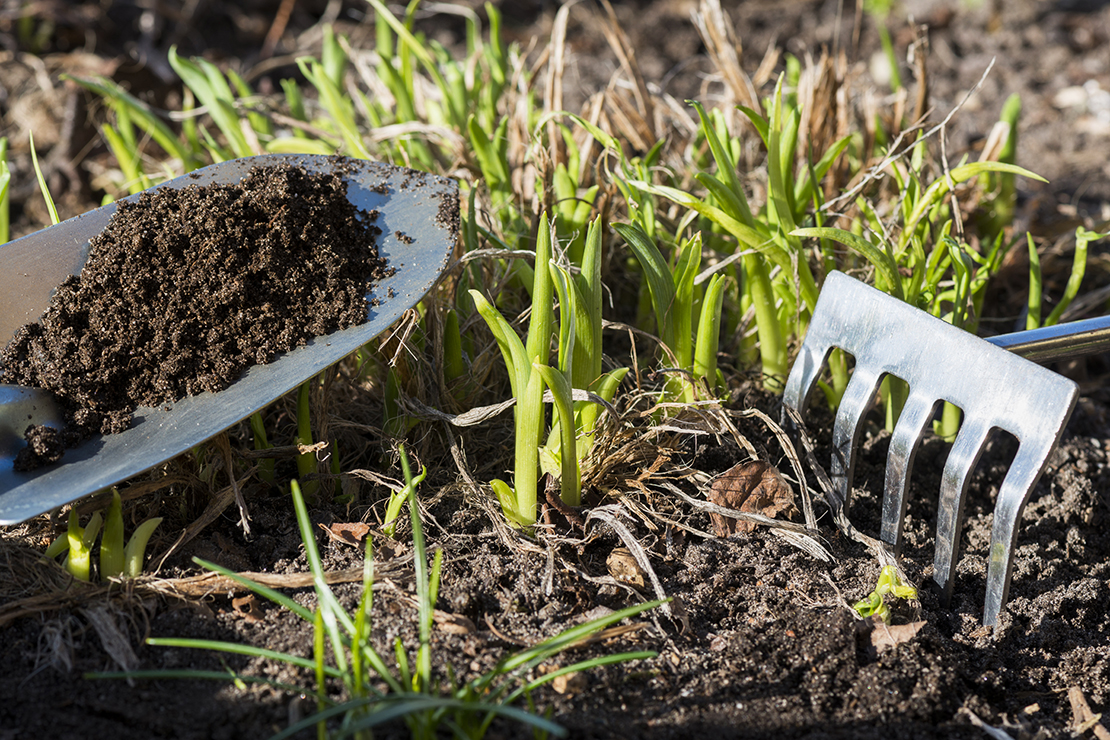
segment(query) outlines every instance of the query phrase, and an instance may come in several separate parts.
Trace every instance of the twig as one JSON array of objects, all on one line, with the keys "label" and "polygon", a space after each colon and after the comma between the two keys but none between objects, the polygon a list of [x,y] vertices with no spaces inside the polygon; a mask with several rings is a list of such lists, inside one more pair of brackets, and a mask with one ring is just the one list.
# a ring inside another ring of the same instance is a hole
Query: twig
[{"label": "twig", "polygon": [[[907,135],[924,127],[920,125],[914,125],[899,134],[890,147],[891,154],[886,155],[883,160],[869,169],[865,177],[855,186],[837,197],[827,201],[820,207],[824,211],[829,211],[842,202],[851,202],[866,185],[882,176],[882,171],[891,164],[902,157],[914,147],[920,139],[906,145],[905,149],[897,150]],[[925,133],[921,138],[928,138],[946,126],[952,118],[983,85],[995,63],[996,59],[992,59],[978,82],[964,97],[956,106],[952,108],[943,120]]]},{"label": "twig", "polygon": [[1072,709],[1074,718],[1072,730],[1076,736],[1084,734],[1089,730],[1093,731],[1095,737],[1099,740],[1110,740],[1110,732],[1100,722],[1102,715],[1094,713],[1088,704],[1081,688],[1077,686],[1070,686],[1067,691],[1068,699]]},{"label": "twig", "polygon": [[[667,599],[666,593],[653,568],[646,552],[627,527],[617,517],[621,507],[614,505],[596,507],[589,512],[586,519],[587,524],[595,519],[604,522],[623,542],[635,559],[642,570],[647,574],[657,598],[661,600]],[[661,607],[666,615],[679,624],[681,632],[685,632],[690,626],[684,615],[671,608],[670,603],[664,603]]]}]

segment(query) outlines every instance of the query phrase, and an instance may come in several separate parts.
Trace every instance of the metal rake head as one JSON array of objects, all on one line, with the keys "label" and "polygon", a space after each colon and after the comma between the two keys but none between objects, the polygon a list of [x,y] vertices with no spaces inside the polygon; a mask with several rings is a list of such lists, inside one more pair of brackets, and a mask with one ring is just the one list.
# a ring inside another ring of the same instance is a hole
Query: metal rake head
[{"label": "metal rake head", "polygon": [[947,600],[951,595],[969,478],[993,429],[1001,429],[1017,437],[1020,447],[1000,488],[994,509],[984,610],[984,625],[995,625],[1006,600],[1021,512],[1074,408],[1079,389],[1074,382],[836,271],[827,277],[801,351],[785,385],[784,403],[802,416],[831,350],[838,347],[854,357],[855,367],[840,404],[834,425],[831,476],[842,506],[849,501],[857,443],[863,419],[884,376],[893,375],[909,384],[909,394],[891,438],[885,477],[880,538],[899,552],[909,478],[920,441],[941,402],[948,401],[963,410],[963,422],[944,467],[939,502],[933,577]]}]

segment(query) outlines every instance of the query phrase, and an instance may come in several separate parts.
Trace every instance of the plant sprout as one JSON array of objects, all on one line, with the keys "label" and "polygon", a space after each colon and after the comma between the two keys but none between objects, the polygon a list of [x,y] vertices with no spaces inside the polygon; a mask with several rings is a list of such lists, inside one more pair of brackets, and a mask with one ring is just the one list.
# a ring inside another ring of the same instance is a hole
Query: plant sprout
[{"label": "plant sprout", "polygon": [[159,516],[146,520],[137,527],[125,544],[121,499],[117,490],[113,489],[106,518],[96,511],[84,527],[80,526],[76,509],[70,509],[67,533],[57,538],[46,550],[45,557],[53,559],[65,554],[64,568],[80,581],[92,581],[92,555],[94,546],[103,526],[99,551],[99,578],[106,579],[122,577],[135,578],[142,573],[145,551],[150,538],[163,519]]}]

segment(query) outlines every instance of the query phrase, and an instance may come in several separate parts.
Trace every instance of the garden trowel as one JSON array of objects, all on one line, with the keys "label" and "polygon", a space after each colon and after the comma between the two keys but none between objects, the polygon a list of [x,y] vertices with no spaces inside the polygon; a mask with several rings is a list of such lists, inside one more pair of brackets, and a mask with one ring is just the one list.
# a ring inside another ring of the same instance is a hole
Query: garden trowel
[{"label": "garden trowel", "polygon": [[[318,337],[264,365],[255,365],[224,390],[187,397],[167,406],[137,409],[131,427],[122,433],[95,436],[67,451],[60,462],[26,473],[13,470],[13,460],[22,444],[23,431],[31,424],[59,425],[61,420],[48,393],[14,386],[0,386],[0,525],[19,522],[125,480],[182,453],[244,419],[378,336],[424,296],[443,272],[457,236],[457,184],[452,180],[381,163],[313,155],[266,155],[218,163],[161,184],[158,188],[181,188],[191,184],[236,184],[256,166],[287,164],[322,173],[335,173],[348,181],[348,198],[357,208],[378,212],[379,250],[395,273],[371,286],[367,295],[367,322],[344,330]],[[0,345],[6,343],[24,323],[34,321],[45,312],[55,288],[71,275],[79,273],[88,256],[89,240],[103,230],[116,209],[114,203],[0,246]]]}]

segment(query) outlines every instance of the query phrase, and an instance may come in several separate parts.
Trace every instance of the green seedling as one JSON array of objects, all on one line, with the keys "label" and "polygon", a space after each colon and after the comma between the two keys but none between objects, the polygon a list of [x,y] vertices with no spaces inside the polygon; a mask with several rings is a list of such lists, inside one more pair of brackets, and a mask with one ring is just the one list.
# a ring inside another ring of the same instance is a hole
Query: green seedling
[{"label": "green seedling", "polygon": [[554,289],[550,271],[543,268],[552,261],[551,232],[545,212],[541,216],[537,237],[532,302],[533,310],[527,336],[527,344],[523,343],[497,309],[478,290],[469,291],[476,307],[494,335],[508,371],[512,393],[517,402],[514,410],[515,434],[515,450],[513,487],[499,479],[490,482],[507,519],[518,526],[529,527],[536,521],[539,454],[544,428],[543,399],[544,380],[536,365],[548,365],[554,320],[553,312],[545,307],[554,305]]},{"label": "green seedling", "polygon": [[[251,415],[249,422],[252,433],[254,448],[258,452],[272,447],[268,440],[261,410]],[[263,458],[258,461],[258,477],[265,482],[272,485],[275,480],[275,460],[271,458]]]},{"label": "green seedling", "polygon": [[663,603],[655,601],[629,607],[565,631],[530,648],[503,658],[492,670],[467,682],[457,682],[449,669],[446,676],[432,672],[432,634],[443,551],[437,550],[430,564],[415,495],[416,483],[410,472],[405,481],[413,538],[418,642],[411,656],[399,636],[394,643],[393,668],[371,644],[374,570],[371,538],[367,538],[363,572],[363,591],[354,615],[345,610],[328,584],[303,496],[296,481],[291,484],[292,499],[316,594],[316,607],[313,611],[280,592],[254,582],[234,572],[198,559],[198,563],[239,583],[304,620],[314,630],[314,650],[311,658],[231,642],[158,637],[147,641],[150,646],[210,650],[271,660],[308,671],[315,679],[315,687],[292,685],[261,676],[246,676],[227,671],[143,671],[89,674],[89,678],[162,679],[166,678],[228,680],[241,687],[249,683],[263,684],[291,694],[317,697],[317,712],[275,734],[271,740],[283,740],[314,729],[320,738],[369,738],[374,728],[399,718],[406,723],[413,738],[431,740],[449,733],[456,738],[484,738],[497,717],[521,723],[533,731],[563,737],[568,733],[550,720],[514,706],[540,686],[560,676],[604,665],[654,657],[656,653],[644,651],[619,653],[577,662],[533,679],[530,675],[544,662],[603,629]]},{"label": "green seedling", "polygon": [[1042,296],[1040,265],[1031,236],[1027,237],[1030,256],[1030,278],[1029,311],[1027,321],[1027,328],[1036,328],[1056,325],[1062,319],[1065,312],[1077,295],[1086,270],[1088,255],[1088,249],[1090,242],[1109,237],[1110,232],[1100,234],[1078,226],[1075,233],[1075,249],[1072,266],[1064,293],[1047,318],[1041,324],[1040,319]]},{"label": "green seedling", "polygon": [[80,526],[75,508],[70,511],[67,533],[59,537],[49,546],[44,555],[51,560],[66,554],[64,566],[75,578],[84,581],[92,580],[92,557],[93,547],[103,524],[99,553],[99,578],[106,579],[123,577],[130,578],[138,577],[142,572],[146,548],[150,538],[163,518],[157,517],[146,520],[137,527],[125,545],[121,498],[117,490],[113,489],[113,496],[108,508],[106,518],[102,518],[100,512],[95,512],[84,528]]},{"label": "green seedling", "polygon": [[415,494],[413,489],[427,477],[427,469],[423,466],[419,476],[412,477],[409,460],[403,444],[399,444],[398,449],[403,473],[406,483],[402,489],[392,492],[388,503],[384,520],[383,531],[386,535],[392,538],[395,536],[396,520],[399,516],[403,505]]},{"label": "green seedling", "polygon": [[[987,198],[983,212],[981,231],[986,234],[996,234],[1001,232],[1013,222],[1017,200],[1016,177],[1011,173],[988,174],[980,178],[981,189],[986,193],[993,194]],[[1016,164],[1018,137],[1018,126],[1021,110],[1021,97],[1016,93],[1009,96],[1003,105],[1000,120],[994,125],[998,132],[992,131],[989,141],[997,136],[1001,137],[1001,143],[997,151],[997,161],[1009,164]]]},{"label": "green seedling", "polygon": [[911,585],[901,579],[895,566],[888,565],[883,567],[878,578],[876,588],[869,596],[853,605],[856,612],[865,619],[877,615],[881,618],[883,622],[889,624],[891,615],[889,607],[886,602],[888,598],[917,599],[917,590]]},{"label": "green seedling", "polygon": [[[573,401],[574,391],[589,391],[606,403],[611,402],[628,369],[621,368],[602,373],[602,295],[604,288],[601,278],[601,222],[596,219],[589,225],[579,253],[580,268],[575,274],[562,265],[552,264],[547,265],[559,299],[558,370],[544,365],[536,365],[553,396],[555,411],[547,443],[540,452],[540,469],[561,481],[561,499],[570,505],[580,505],[582,465],[593,446],[595,425],[602,407],[596,401]],[[569,258],[574,246],[573,241],[566,252]]]},{"label": "green seedling", "polygon": [[214,160],[221,161],[234,157],[247,157],[261,152],[255,151],[244,132],[236,106],[236,98],[226,77],[213,63],[200,58],[188,60],[179,56],[174,45],[169,52],[169,64],[206,109],[209,115],[226,139],[226,148],[218,144],[211,137],[206,137],[206,147]]},{"label": "green seedling", "polygon": [[329,115],[333,125],[342,139],[349,154],[356,157],[366,159],[371,158],[371,154],[366,148],[356,122],[354,102],[344,91],[343,81],[348,58],[330,29],[325,35],[324,54],[324,62],[305,57],[297,60],[298,67],[305,77],[316,89],[321,106]]},{"label": "green seedling", "polygon": [[28,132],[30,149],[31,153],[33,166],[40,189],[50,215],[52,225],[58,224],[60,220],[56,206],[50,192],[43,173],[40,167],[39,162],[34,144],[33,132]]},{"label": "green seedling", "polygon": [[[723,297],[724,281],[720,275],[713,275],[703,297],[696,294],[695,281],[701,261],[701,241],[700,233],[685,241],[678,250],[673,269],[669,267],[661,252],[638,224],[614,224],[613,228],[623,237],[639,261],[648,283],[657,326],[665,350],[677,365],[680,375],[668,383],[664,393],[665,399],[692,402],[699,397],[698,386],[713,393],[720,387],[716,362]],[[696,313],[695,306],[700,297],[701,311]]]},{"label": "green seedling", "polygon": [[[101,96],[117,116],[124,116],[132,124],[138,127],[151,138],[171,157],[180,161],[183,168],[186,172],[196,168],[197,164],[194,154],[200,152],[199,146],[194,149],[181,143],[178,137],[164,121],[146,104],[126,91],[114,82],[106,78],[86,79],[63,75],[63,79],[70,79],[86,89]],[[131,159],[129,152],[124,158]],[[121,161],[121,168],[125,164]]]}]

